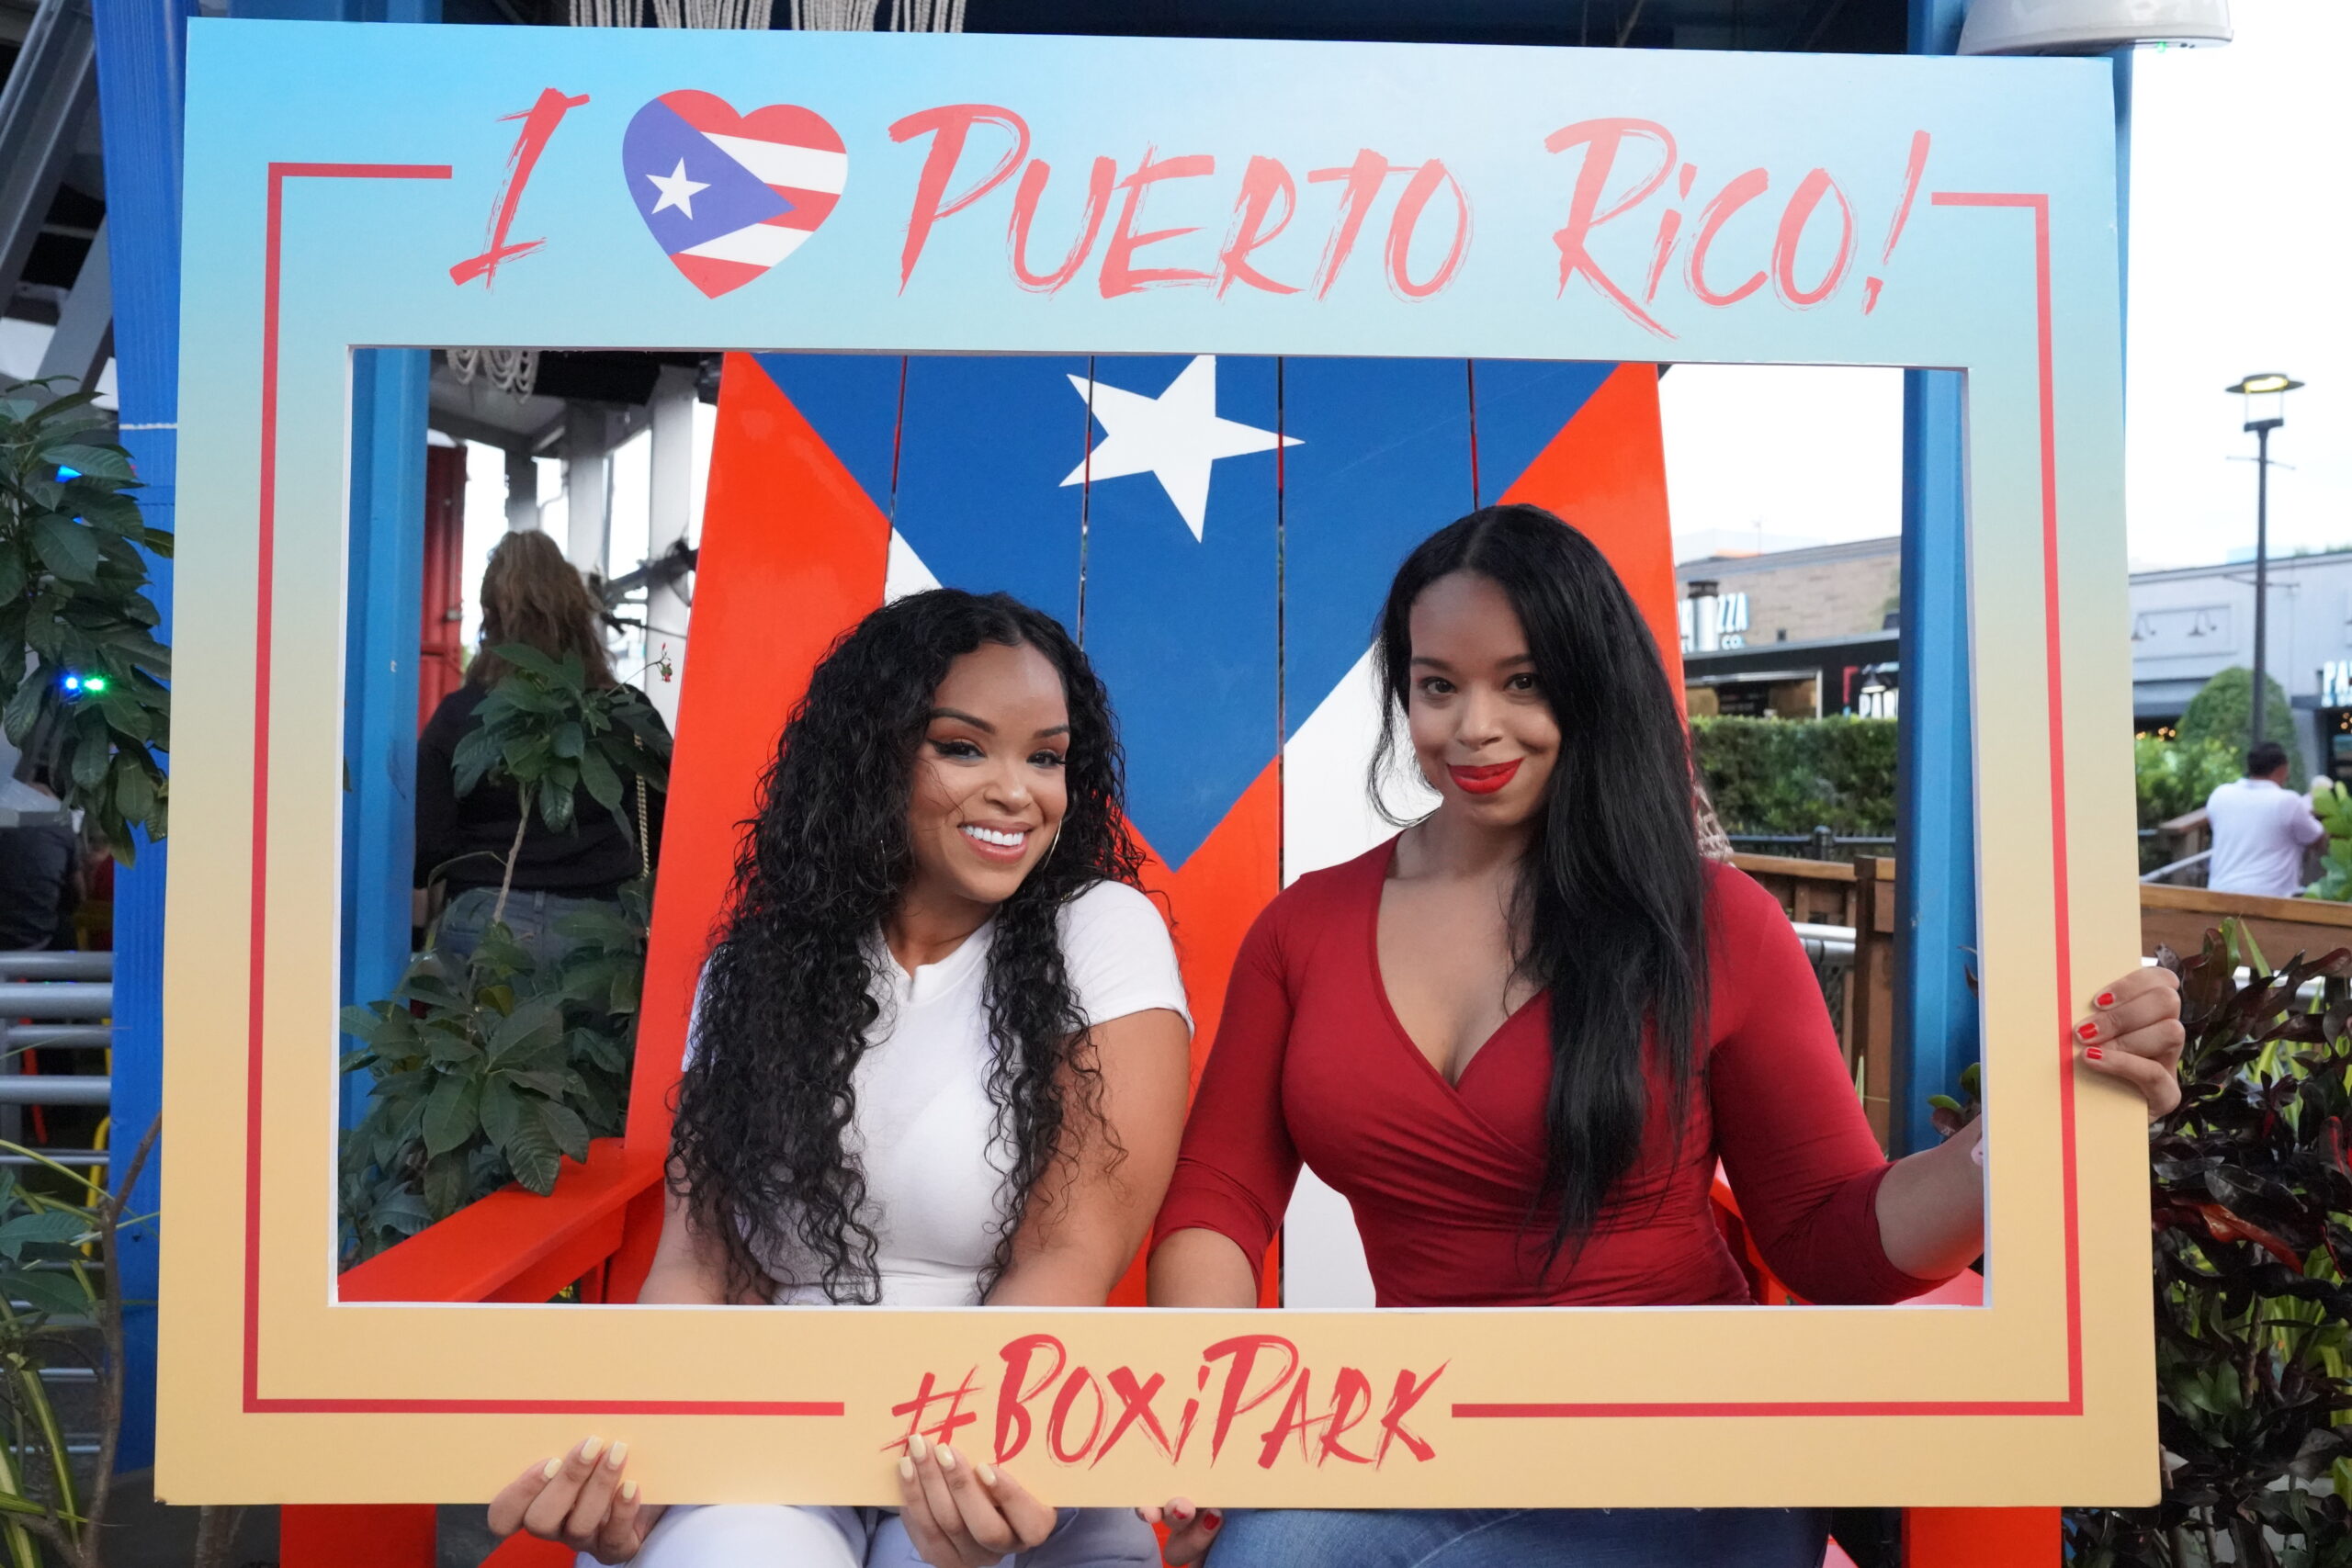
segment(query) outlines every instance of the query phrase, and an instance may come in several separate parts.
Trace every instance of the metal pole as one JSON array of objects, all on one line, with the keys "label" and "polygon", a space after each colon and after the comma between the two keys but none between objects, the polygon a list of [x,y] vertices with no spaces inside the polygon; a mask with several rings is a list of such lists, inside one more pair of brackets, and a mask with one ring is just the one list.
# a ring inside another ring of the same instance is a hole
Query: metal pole
[{"label": "metal pole", "polygon": [[2267,710],[2266,638],[2267,635],[2267,441],[2273,421],[2256,421],[2253,423],[2257,438],[2257,533],[2255,569],[2250,747],[2259,745],[2265,739]]}]

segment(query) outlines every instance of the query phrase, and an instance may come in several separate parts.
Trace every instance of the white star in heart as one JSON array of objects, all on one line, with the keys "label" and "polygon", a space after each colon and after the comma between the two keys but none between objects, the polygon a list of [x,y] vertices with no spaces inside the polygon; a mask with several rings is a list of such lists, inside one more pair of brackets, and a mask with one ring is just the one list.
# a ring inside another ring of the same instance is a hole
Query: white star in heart
[{"label": "white star in heart", "polygon": [[655,185],[662,196],[651,210],[654,214],[672,208],[679,209],[687,219],[692,220],[691,198],[695,193],[709,188],[709,183],[694,181],[686,177],[684,160],[681,156],[672,175],[666,175],[648,173],[644,177]]},{"label": "white star in heart", "polygon": [[1215,355],[1195,356],[1158,398],[1147,397],[1073,374],[1069,378],[1106,433],[1083,463],[1062,481],[1063,486],[1149,473],[1156,477],[1197,541],[1203,539],[1213,462],[1218,459],[1301,444],[1299,439],[1219,418],[1216,412]]}]

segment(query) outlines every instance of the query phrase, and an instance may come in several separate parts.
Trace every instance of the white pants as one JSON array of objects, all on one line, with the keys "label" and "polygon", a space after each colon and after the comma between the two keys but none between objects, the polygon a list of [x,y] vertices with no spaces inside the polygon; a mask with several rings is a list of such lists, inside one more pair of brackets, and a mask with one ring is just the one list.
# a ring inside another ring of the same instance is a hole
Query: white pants
[{"label": "white pants", "polygon": [[[876,1508],[739,1505],[672,1506],[658,1522],[629,1568],[921,1568],[922,1562],[895,1511]],[[1004,1560],[1014,1568],[1156,1568],[1160,1561],[1154,1531],[1125,1509],[1062,1509],[1057,1531],[1037,1549]],[[582,1568],[591,1568],[594,1560],[582,1556]]]}]

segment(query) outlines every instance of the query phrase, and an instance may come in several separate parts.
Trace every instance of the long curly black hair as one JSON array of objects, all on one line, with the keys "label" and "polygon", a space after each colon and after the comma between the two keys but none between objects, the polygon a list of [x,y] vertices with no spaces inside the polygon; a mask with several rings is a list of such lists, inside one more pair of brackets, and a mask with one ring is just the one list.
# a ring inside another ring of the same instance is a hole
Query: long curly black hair
[{"label": "long curly black hair", "polygon": [[1068,806],[1056,843],[995,914],[984,992],[994,1060],[989,1080],[1008,1201],[984,1291],[1003,1269],[1034,1188],[1086,1131],[1102,1128],[1098,1075],[1062,955],[1057,916],[1064,904],[1099,881],[1137,882],[1142,856],[1124,819],[1123,759],[1105,688],[1059,623],[1009,596],[943,589],[910,595],[869,615],[829,651],[788,719],[739,852],[732,889],[702,982],[693,1054],[677,1096],[673,1167],[698,1224],[726,1246],[732,1291],[817,1289],[835,1303],[876,1300],[876,1235],[867,1224],[864,1177],[843,1140],[855,1114],[852,1076],[877,1019],[876,938],[913,874],[909,820],[913,763],[936,690],[955,660],[989,643],[1036,649],[1059,671],[1069,709]]}]

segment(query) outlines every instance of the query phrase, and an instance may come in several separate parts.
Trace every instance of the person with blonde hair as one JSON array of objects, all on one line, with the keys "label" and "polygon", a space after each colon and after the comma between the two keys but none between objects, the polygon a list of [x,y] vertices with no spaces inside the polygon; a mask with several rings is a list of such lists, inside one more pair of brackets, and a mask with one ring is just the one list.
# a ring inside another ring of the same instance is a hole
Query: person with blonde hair
[{"label": "person with blonde hair", "polygon": [[441,701],[418,740],[414,886],[423,889],[441,879],[449,896],[434,943],[446,964],[463,964],[492,921],[510,852],[514,862],[503,920],[517,942],[541,964],[560,959],[570,943],[555,928],[567,915],[616,903],[619,887],[650,868],[661,837],[663,792],[648,786],[645,804],[646,843],[639,845],[630,826],[582,797],[565,830],[551,829],[537,815],[525,826],[514,793],[484,784],[460,797],[455,789],[455,751],[474,724],[481,704],[514,667],[496,650],[519,643],[556,660],[577,658],[592,690],[619,685],[603,642],[599,607],[581,576],[547,534],[511,532],[492,549],[481,581],[481,638],[460,687]]}]

